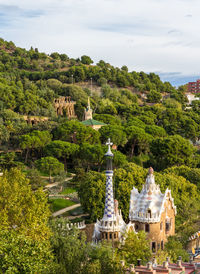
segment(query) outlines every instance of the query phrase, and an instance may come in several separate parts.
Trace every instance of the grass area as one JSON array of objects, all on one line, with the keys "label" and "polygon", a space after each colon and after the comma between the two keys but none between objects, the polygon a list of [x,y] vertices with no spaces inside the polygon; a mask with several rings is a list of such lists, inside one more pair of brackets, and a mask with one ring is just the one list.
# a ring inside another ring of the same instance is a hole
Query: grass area
[{"label": "grass area", "polygon": [[62,217],[74,216],[83,214],[84,212],[83,213],[83,209],[80,205],[80,207],[78,207],[72,210],[68,211],[63,214],[62,213]]},{"label": "grass area", "polygon": [[76,189],[69,187],[65,188],[60,194],[68,194],[76,192]]},{"label": "grass area", "polygon": [[76,204],[76,203],[70,200],[60,199],[51,199],[50,201],[51,205],[51,208],[53,212],[57,211],[66,207],[72,206],[72,205]]},{"label": "grass area", "polygon": [[83,210],[84,209],[80,206],[81,207],[78,207],[74,209],[69,211],[69,215],[76,216],[76,215],[80,215],[84,213]]}]

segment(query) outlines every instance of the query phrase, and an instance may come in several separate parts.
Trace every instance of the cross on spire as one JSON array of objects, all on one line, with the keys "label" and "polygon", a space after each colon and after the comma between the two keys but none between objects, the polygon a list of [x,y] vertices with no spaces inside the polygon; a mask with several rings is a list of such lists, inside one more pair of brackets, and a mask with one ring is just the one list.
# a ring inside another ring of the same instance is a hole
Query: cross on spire
[{"label": "cross on spire", "polygon": [[104,155],[107,156],[113,156],[113,154],[111,150],[111,145],[112,147],[113,143],[112,144],[109,137],[108,140],[106,143],[107,147],[108,145],[108,150],[106,154]]}]

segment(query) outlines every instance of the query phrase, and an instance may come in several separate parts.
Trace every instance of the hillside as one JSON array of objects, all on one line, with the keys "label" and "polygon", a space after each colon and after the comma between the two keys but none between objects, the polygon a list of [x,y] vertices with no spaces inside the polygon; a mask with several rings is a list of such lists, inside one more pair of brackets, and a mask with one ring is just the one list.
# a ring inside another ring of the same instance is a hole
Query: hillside
[{"label": "hillside", "polygon": [[[64,230],[66,234],[60,233],[61,223],[66,224],[69,220],[61,219],[50,221],[52,233],[49,233],[49,216],[55,211],[74,204],[78,207],[76,216],[90,223],[102,218],[105,201],[105,144],[109,137],[113,143],[114,196],[118,201],[124,220],[128,223],[130,194],[133,186],[141,190],[150,166],[154,168],[156,181],[162,192],[169,188],[177,208],[176,223],[177,236],[171,238],[172,247],[165,248],[165,252],[173,253],[173,262],[182,254],[188,260],[188,255],[185,251],[189,236],[199,230],[200,188],[200,152],[198,142],[200,138],[200,101],[194,101],[190,108],[186,108],[185,87],[174,88],[168,82],[163,83],[155,73],[129,72],[127,67],[117,68],[101,60],[95,66],[89,56],[84,56],[75,60],[64,54],[53,53],[48,55],[32,48],[28,51],[17,47],[12,43],[0,39],[0,168],[3,175],[0,179],[1,196],[0,209],[4,214],[4,218],[0,218],[0,226],[4,241],[1,241],[9,256],[4,256],[10,260],[10,246],[7,248],[8,237],[6,233],[14,233],[10,242],[18,247],[23,239],[28,247],[18,250],[17,254],[30,249],[35,254],[31,260],[38,262],[44,260],[44,265],[53,266],[53,262],[60,262],[56,258],[61,256],[64,264],[73,268],[70,273],[74,273],[75,261],[66,263],[69,254],[79,254],[85,245],[85,238],[74,230]],[[72,120],[68,120],[66,113],[55,113],[55,98],[70,96],[75,106],[75,114]],[[96,130],[82,122],[85,109],[88,105],[89,96],[93,117],[102,127]],[[34,261],[30,271],[38,272]],[[20,259],[29,258],[27,254],[21,254]],[[107,246],[110,253],[113,259],[113,250]],[[100,252],[96,251],[99,257],[103,258]],[[102,254],[107,254],[103,246]],[[69,216],[65,209],[64,217]],[[18,256],[14,261],[18,265]],[[81,260],[78,271],[83,264]],[[44,273],[55,273],[50,270]],[[38,249],[42,257],[38,257]],[[54,251],[51,257],[50,249]],[[19,240],[14,243],[13,238]],[[33,242],[26,242],[27,238]],[[90,251],[94,252],[94,245]],[[59,269],[58,273],[65,273]],[[77,251],[72,251],[75,246]],[[69,251],[65,252],[68,246]],[[38,269],[42,269],[39,264]]]}]

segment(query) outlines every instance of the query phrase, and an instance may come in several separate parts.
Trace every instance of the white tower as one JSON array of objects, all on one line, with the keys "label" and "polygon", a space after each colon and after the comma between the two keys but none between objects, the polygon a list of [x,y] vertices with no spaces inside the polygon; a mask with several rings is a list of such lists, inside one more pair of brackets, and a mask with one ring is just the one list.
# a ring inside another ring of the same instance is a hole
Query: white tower
[{"label": "white tower", "polygon": [[118,201],[114,199],[113,187],[113,183],[112,179],[113,177],[112,162],[113,158],[113,154],[111,150],[112,142],[111,144],[110,139],[107,140],[109,141],[105,144],[108,145],[108,150],[106,154],[105,155],[107,158],[106,179],[106,190],[105,205],[103,218],[101,220],[96,222],[93,235],[93,240],[105,240],[118,241],[122,240],[122,235],[126,230],[126,225],[122,217],[121,210],[119,213],[118,208]]}]

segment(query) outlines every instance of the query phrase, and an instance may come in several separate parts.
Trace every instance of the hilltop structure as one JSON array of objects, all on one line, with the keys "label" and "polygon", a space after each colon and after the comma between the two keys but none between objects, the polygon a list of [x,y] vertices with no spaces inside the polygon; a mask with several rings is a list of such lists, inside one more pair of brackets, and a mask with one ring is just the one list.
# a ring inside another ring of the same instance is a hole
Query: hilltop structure
[{"label": "hilltop structure", "polygon": [[45,122],[49,120],[49,117],[36,116],[32,116],[24,115],[23,118],[27,123],[28,124],[33,125],[43,122]]},{"label": "hilltop structure", "polygon": [[171,195],[171,191],[168,189],[166,189],[165,194],[161,193],[159,185],[155,185],[155,180],[153,172],[153,168],[150,168],[146,181],[140,194],[134,186],[131,192],[130,203],[129,218],[132,225],[133,223],[136,231],[144,230],[147,234],[151,242],[151,248],[154,253],[159,249],[164,249],[164,245],[168,237],[175,234],[175,223],[176,207],[174,204],[174,200]]},{"label": "hilltop structure", "polygon": [[57,115],[63,116],[65,111],[65,113],[68,119],[76,118],[74,107],[74,106],[76,103],[75,101],[71,101],[71,97],[69,96],[65,97],[61,97],[54,99],[54,107],[56,111]]},{"label": "hilltop structure", "polygon": [[112,144],[108,138],[108,142],[105,144],[108,145],[108,150],[106,154],[105,155],[107,158],[106,179],[106,192],[105,205],[103,218],[99,221],[98,219],[97,221],[94,228],[93,239],[93,241],[105,240],[118,241],[123,241],[123,235],[126,230],[126,225],[122,217],[121,211],[118,210],[118,204],[117,200],[114,200],[113,185],[113,180],[112,182],[113,175],[112,164],[113,154],[110,147]]},{"label": "hilltop structure", "polygon": [[166,189],[165,194],[161,193],[159,185],[155,185],[155,181],[153,168],[149,168],[148,176],[141,192],[139,193],[137,189],[133,187],[130,198],[129,220],[129,224],[126,224],[123,220],[122,214],[118,210],[118,203],[113,196],[113,187],[112,176],[113,178],[112,161],[113,155],[110,148],[112,144],[109,139],[108,146],[108,151],[105,155],[107,158],[106,183],[106,193],[104,214],[102,219],[95,224],[93,240],[101,240],[124,241],[124,233],[131,230],[137,232],[141,230],[145,231],[150,241],[151,249],[154,253],[159,249],[163,250],[168,237],[175,234],[175,223],[176,207],[173,200],[170,189]]},{"label": "hilltop structure", "polygon": [[107,125],[104,123],[93,119],[92,112],[92,110],[90,106],[90,99],[88,96],[88,103],[87,107],[84,111],[84,121],[82,121],[83,124],[87,126],[91,127],[96,130],[99,130],[101,127]]}]

